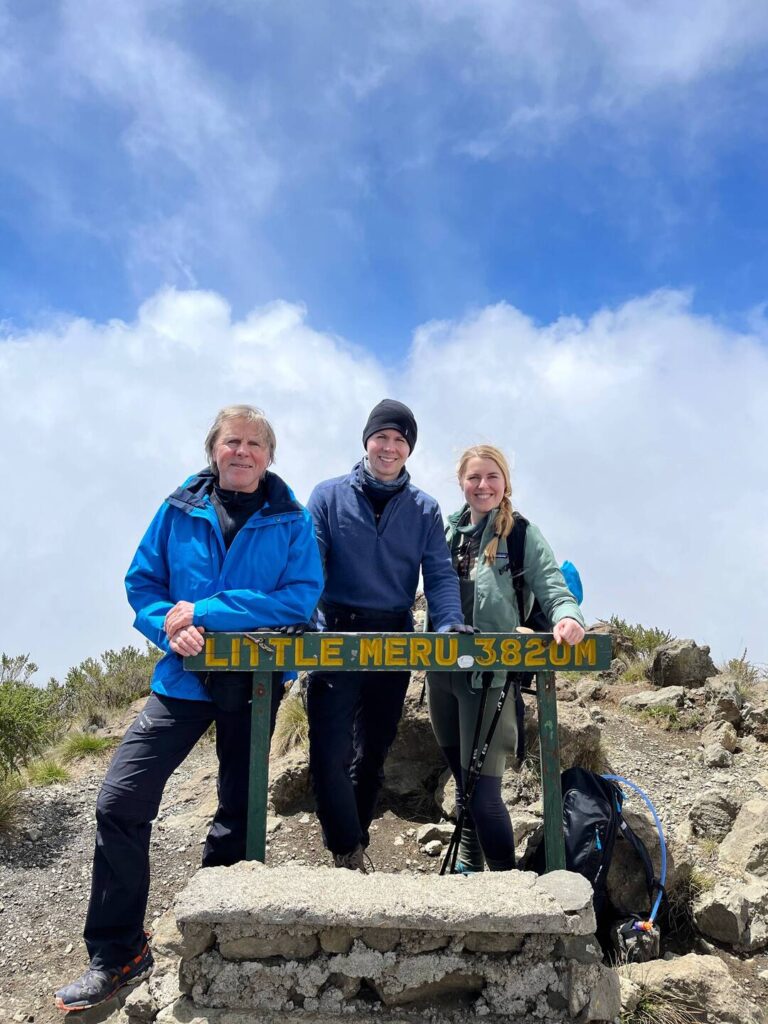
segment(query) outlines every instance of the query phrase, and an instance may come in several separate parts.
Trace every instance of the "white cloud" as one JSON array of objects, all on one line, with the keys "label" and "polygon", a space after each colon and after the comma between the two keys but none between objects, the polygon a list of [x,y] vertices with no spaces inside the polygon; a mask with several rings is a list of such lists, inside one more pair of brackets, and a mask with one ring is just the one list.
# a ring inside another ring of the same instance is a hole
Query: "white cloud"
[{"label": "white cloud", "polygon": [[0,539],[0,650],[31,653],[45,676],[109,647],[136,641],[121,581],[138,539],[160,500],[202,462],[202,441],[215,409],[231,401],[252,401],[265,407],[278,430],[278,470],[305,500],[316,480],[345,471],[360,451],[360,433],[370,406],[388,393],[412,403],[421,432],[411,465],[414,480],[437,494],[447,512],[458,502],[451,466],[464,445],[480,440],[496,442],[515,458],[515,500],[542,528],[561,557],[570,557],[583,570],[589,615],[616,613],[711,643],[718,656],[738,655],[746,645],[754,659],[768,660],[762,619],[768,495],[759,471],[768,442],[768,355],[762,338],[738,335],[692,312],[688,295],[658,292],[581,321],[571,318],[541,328],[507,304],[488,307],[459,322],[424,325],[416,332],[409,360],[394,372],[362,350],[312,328],[302,307],[277,301],[234,322],[225,299],[211,292],[162,290],[141,307],[134,323],[73,320],[0,341],[0,431],[6,440],[0,459],[6,490]]}]

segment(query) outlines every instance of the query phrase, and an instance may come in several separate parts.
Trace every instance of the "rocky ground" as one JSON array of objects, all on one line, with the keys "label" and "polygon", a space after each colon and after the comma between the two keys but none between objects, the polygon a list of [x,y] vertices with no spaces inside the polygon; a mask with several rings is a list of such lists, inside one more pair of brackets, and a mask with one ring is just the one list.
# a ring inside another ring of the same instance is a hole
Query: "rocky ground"
[{"label": "rocky ground", "polygon": [[[615,773],[629,776],[653,797],[670,839],[677,868],[693,869],[698,890],[751,881],[768,872],[720,852],[717,840],[689,818],[704,794],[733,794],[730,822],[714,831],[726,834],[742,803],[768,799],[768,746],[762,739],[760,714],[742,707],[734,733],[719,737],[726,745],[714,743],[723,704],[702,686],[683,687],[678,717],[670,731],[663,718],[628,710],[620,701],[650,687],[648,683],[619,683],[615,674],[602,680],[559,680],[565,751],[584,736]],[[80,763],[70,784],[26,790],[17,832],[0,838],[0,1020],[44,1024],[61,1018],[52,1005],[52,990],[81,973],[86,961],[80,935],[88,897],[94,831],[93,808],[107,759]],[[436,802],[425,795],[435,784],[438,761],[424,743],[425,714],[418,704],[418,679],[412,686],[408,715],[390,769],[389,807],[373,824],[370,856],[378,871],[433,872],[439,869],[439,857],[428,854],[417,834],[420,826],[441,816]],[[152,881],[147,926],[168,908],[197,867],[215,792],[215,755],[213,745],[205,739],[171,779],[152,838]],[[300,752],[275,760],[272,796],[279,810],[269,821],[268,865],[295,862],[312,865],[328,861],[306,793],[306,761]],[[752,932],[725,942],[693,930],[667,942],[668,950],[717,953],[744,995],[760,1006],[768,1003],[768,939],[753,922]],[[111,732],[121,735],[135,708],[111,724]],[[413,765],[419,763],[423,793],[413,793]],[[521,796],[513,774],[508,785],[511,800]],[[669,687],[673,704],[678,693]]]}]

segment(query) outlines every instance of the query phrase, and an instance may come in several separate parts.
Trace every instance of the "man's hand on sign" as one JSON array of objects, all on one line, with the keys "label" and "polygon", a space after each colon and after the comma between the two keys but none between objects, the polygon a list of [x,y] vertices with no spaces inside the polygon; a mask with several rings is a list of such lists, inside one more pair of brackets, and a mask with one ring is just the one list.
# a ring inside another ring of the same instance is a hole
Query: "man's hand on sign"
[{"label": "man's hand on sign", "polygon": [[585,631],[581,625],[575,620],[571,618],[563,618],[553,627],[553,634],[554,640],[558,643],[565,643],[571,645],[579,643],[584,637]]},{"label": "man's hand on sign", "polygon": [[479,633],[480,630],[471,625],[467,625],[462,623],[451,624],[448,628],[449,633],[472,634]]},{"label": "man's hand on sign", "polygon": [[204,646],[204,637],[203,639],[204,627],[192,626],[183,627],[170,637],[169,644],[172,650],[183,657],[188,656],[193,656],[201,652]]},{"label": "man's hand on sign", "polygon": [[164,621],[164,627],[166,633],[170,639],[181,629],[193,625],[194,604],[187,601],[179,601],[167,614]]}]

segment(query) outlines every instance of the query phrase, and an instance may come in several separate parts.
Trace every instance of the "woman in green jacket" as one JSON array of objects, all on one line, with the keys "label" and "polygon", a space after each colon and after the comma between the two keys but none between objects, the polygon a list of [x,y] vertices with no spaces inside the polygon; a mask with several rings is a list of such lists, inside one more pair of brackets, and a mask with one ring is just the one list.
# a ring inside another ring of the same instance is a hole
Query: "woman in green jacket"
[{"label": "woman in green jacket", "polygon": [[[510,471],[504,454],[492,445],[478,445],[465,450],[456,469],[465,500],[463,508],[449,518],[446,535],[459,580],[465,621],[482,632],[514,632],[521,624],[507,555],[507,538],[515,525],[511,501]],[[485,860],[490,870],[509,870],[515,866],[514,839],[510,818],[501,797],[501,779],[508,754],[515,753],[517,742],[515,699],[508,697],[467,808],[457,870],[482,871]],[[427,687],[430,721],[456,781],[458,809],[462,808],[483,684],[481,672],[430,672]],[[527,524],[524,555],[524,608],[529,615],[536,599],[550,623],[556,642],[576,644],[584,637],[584,620],[576,601],[567,586],[549,545],[535,525]],[[487,699],[480,737],[486,736],[497,700]],[[491,688],[503,687],[505,672],[494,672]]]}]

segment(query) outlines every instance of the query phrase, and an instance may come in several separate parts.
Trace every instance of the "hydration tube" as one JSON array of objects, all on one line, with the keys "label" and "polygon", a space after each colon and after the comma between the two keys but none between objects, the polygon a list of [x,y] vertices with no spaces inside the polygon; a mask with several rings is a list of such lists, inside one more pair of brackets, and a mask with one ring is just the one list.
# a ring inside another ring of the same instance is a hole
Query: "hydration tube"
[{"label": "hydration tube", "polygon": [[661,866],[659,883],[659,890],[647,921],[641,921],[635,922],[634,929],[642,931],[650,931],[653,927],[654,921],[659,909],[666,881],[667,859],[667,850],[662,825],[652,801],[641,788],[631,781],[622,776],[611,774],[601,776],[607,780],[617,782],[628,786],[636,792],[644,801],[651,813],[659,834],[661,857]]}]

